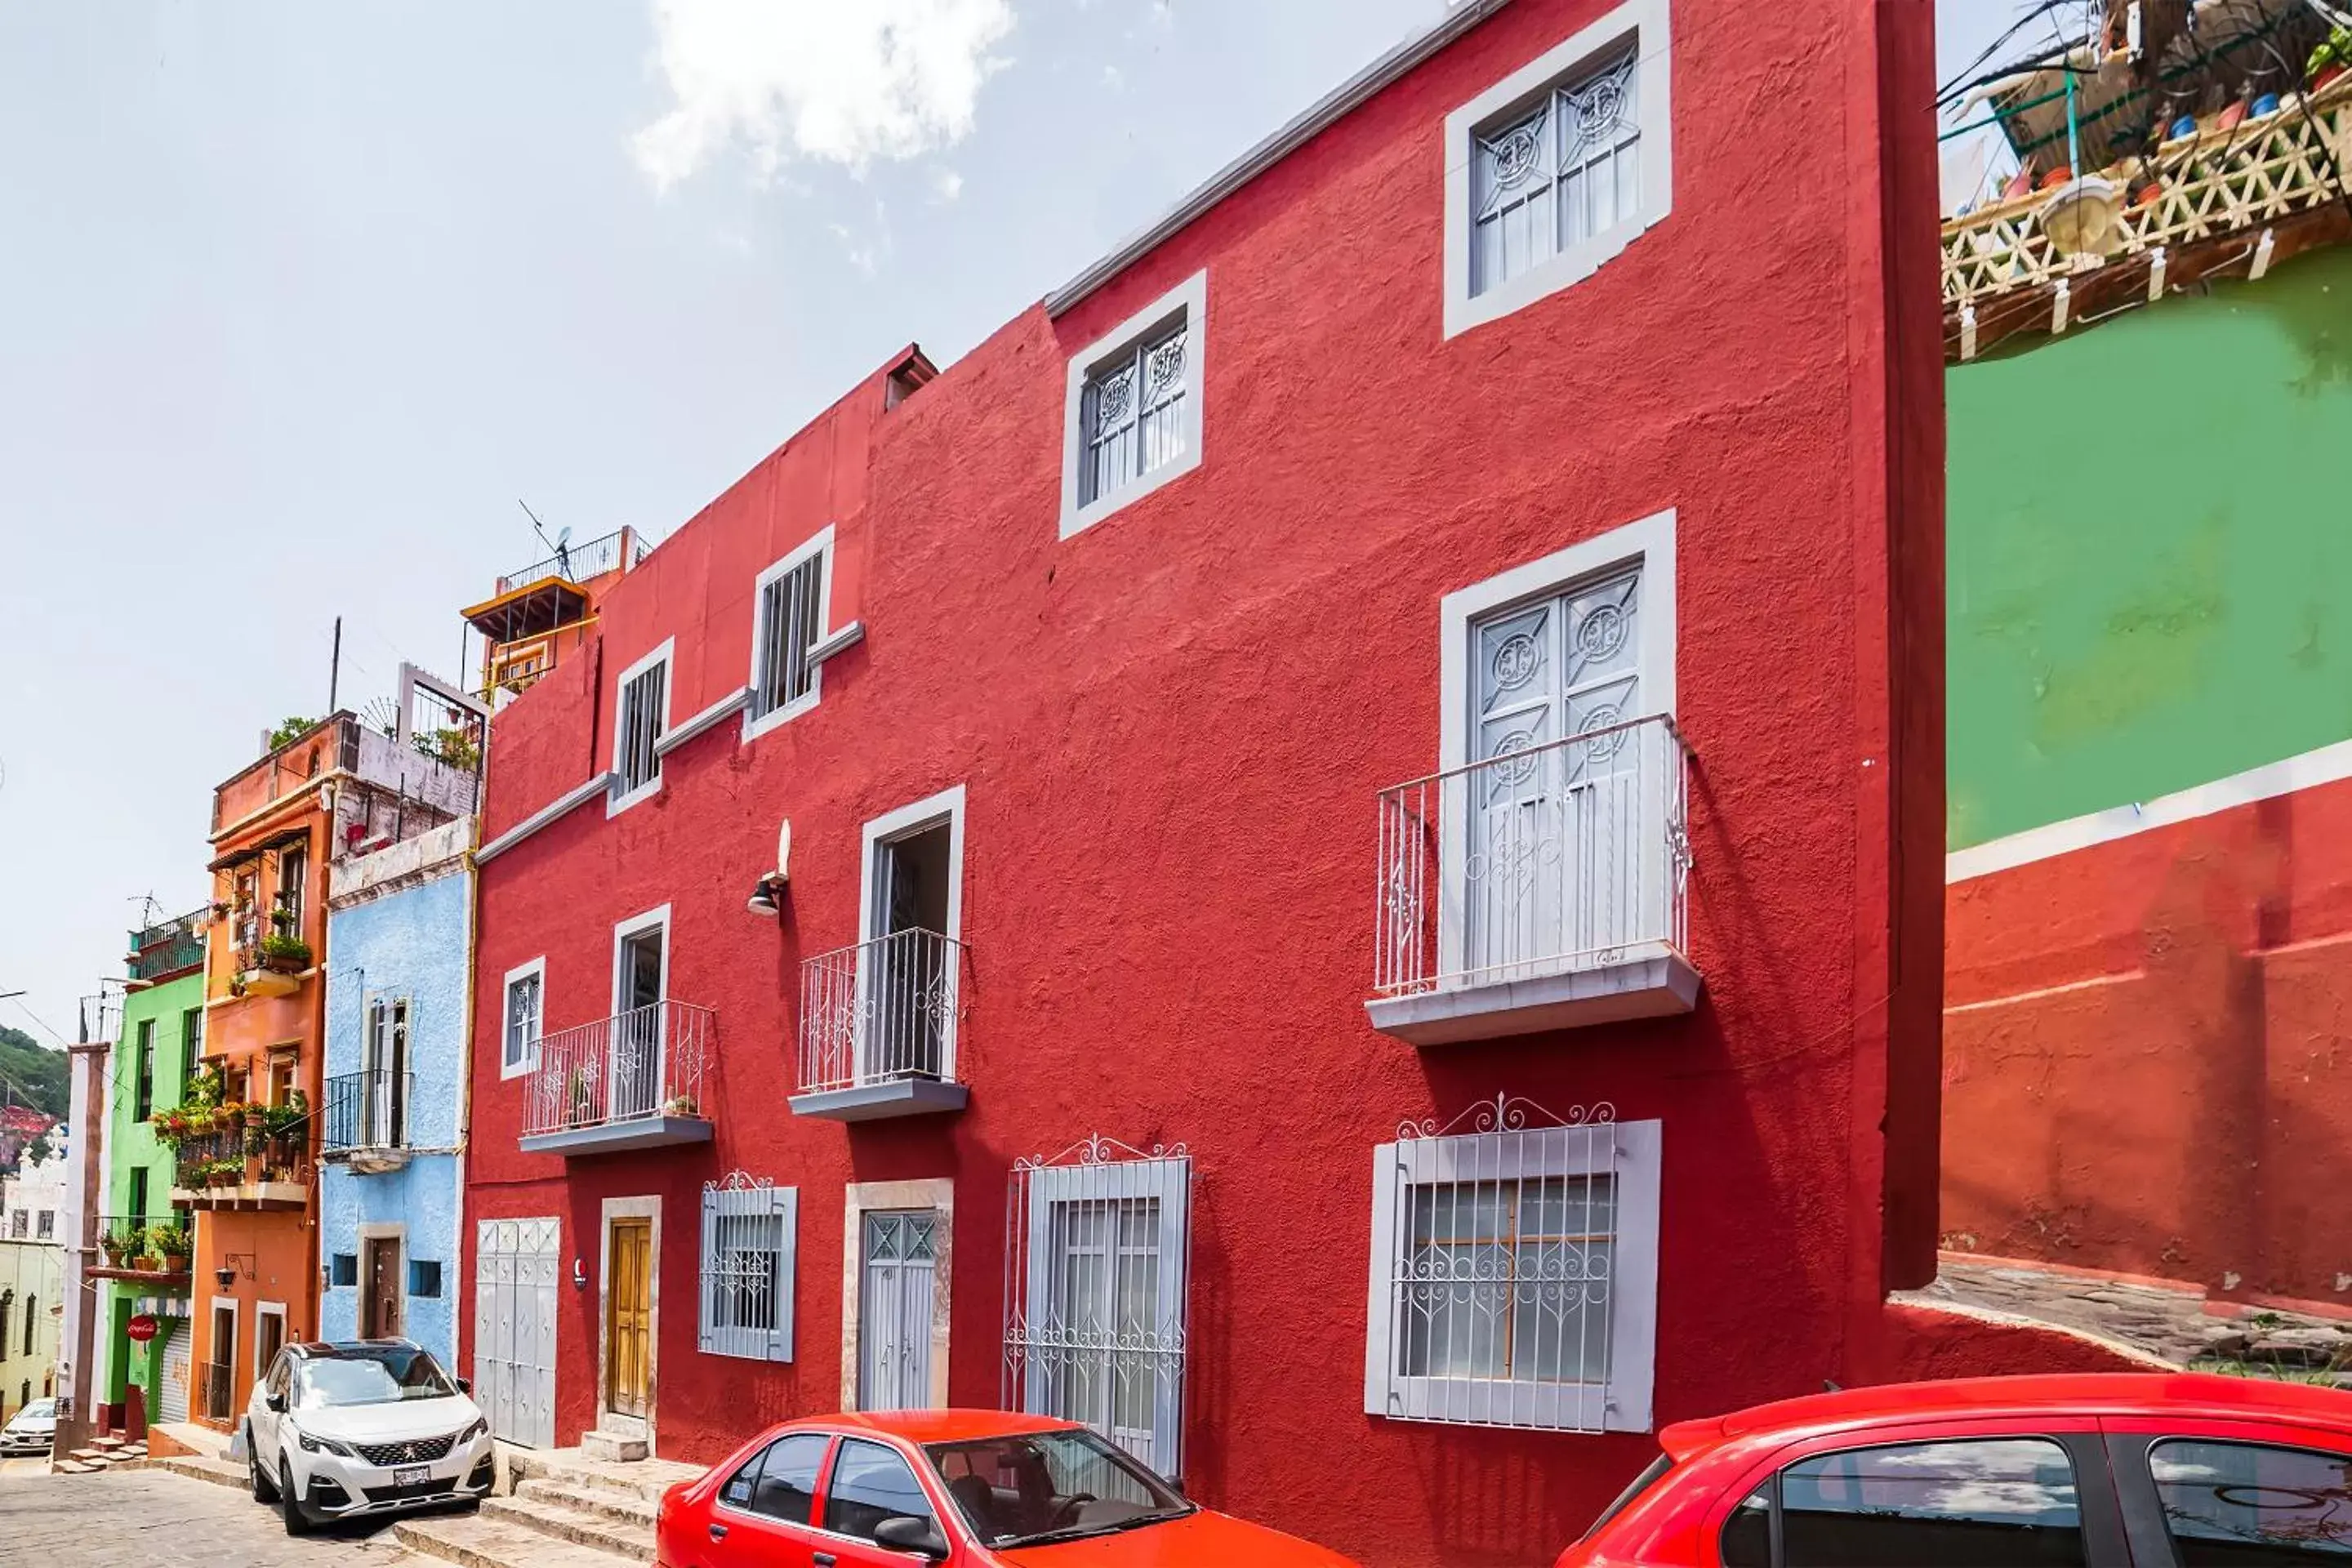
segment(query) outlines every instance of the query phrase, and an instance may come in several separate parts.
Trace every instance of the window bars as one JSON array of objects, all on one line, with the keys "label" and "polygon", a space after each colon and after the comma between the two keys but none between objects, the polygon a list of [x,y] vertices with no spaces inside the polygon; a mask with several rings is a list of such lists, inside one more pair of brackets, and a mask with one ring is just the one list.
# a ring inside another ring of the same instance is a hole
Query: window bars
[{"label": "window bars", "polygon": [[1550,89],[1537,107],[1475,137],[1473,180],[1471,293],[1481,294],[1638,216],[1641,207],[1638,102],[1639,57],[1629,51],[1608,65]]},{"label": "window bars", "polygon": [[1366,1410],[1374,1415],[1427,1422],[1591,1432],[1646,1427],[1654,1297],[1655,1123],[1620,1124],[1605,1103],[1556,1119],[1530,1102],[1501,1095],[1441,1128],[1433,1119],[1401,1125],[1397,1141],[1376,1151]]},{"label": "window bars", "polygon": [[1189,320],[1181,315],[1172,327],[1146,334],[1089,374],[1084,385],[1081,408],[1082,444],[1079,468],[1079,506],[1087,506],[1124,488],[1182,455],[1190,446],[1191,408],[1188,349]]},{"label": "window bars", "polygon": [[1163,1476],[1181,1475],[1189,1330],[1192,1159],[1184,1144],[1142,1152],[1097,1134],[1052,1160],[1021,1159],[1013,1169],[1008,1218],[1003,1398],[1007,1407],[1083,1422]]},{"label": "window bars", "polygon": [[753,1178],[740,1169],[719,1182],[706,1183],[703,1188],[698,1347],[704,1353],[787,1363],[793,1359],[794,1289],[797,1224],[797,1188],[776,1188],[767,1177]]},{"label": "window bars", "polygon": [[807,699],[815,689],[815,668],[807,656],[824,635],[822,589],[827,552],[822,549],[761,587],[758,612],[759,665],[752,697],[752,718],[761,718]]},{"label": "window bars", "polygon": [[712,1009],[674,1000],[666,1000],[541,1037],[538,1064],[528,1074],[523,1136],[533,1136],[657,1117],[699,1118],[716,1020]]},{"label": "window bars", "polygon": [[660,759],[656,743],[661,736],[668,666],[666,660],[655,664],[629,679],[623,688],[620,706],[616,793],[625,795],[645,787],[660,775]]}]

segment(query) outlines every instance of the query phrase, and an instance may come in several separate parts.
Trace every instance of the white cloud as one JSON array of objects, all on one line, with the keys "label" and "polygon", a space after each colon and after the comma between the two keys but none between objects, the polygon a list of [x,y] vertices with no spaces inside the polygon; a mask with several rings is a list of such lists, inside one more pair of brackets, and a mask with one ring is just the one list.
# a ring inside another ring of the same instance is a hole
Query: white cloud
[{"label": "white cloud", "polygon": [[958,198],[963,186],[963,177],[954,169],[942,166],[932,171],[931,180],[935,195],[940,202],[952,202]]},{"label": "white cloud", "polygon": [[731,147],[740,147],[764,176],[796,159],[830,162],[858,171],[875,160],[904,160],[951,144],[971,132],[979,88],[1005,61],[990,52],[1014,26],[1011,0],[653,0],[659,71],[677,100],[674,107],[633,137],[634,160],[659,190],[690,177]]}]

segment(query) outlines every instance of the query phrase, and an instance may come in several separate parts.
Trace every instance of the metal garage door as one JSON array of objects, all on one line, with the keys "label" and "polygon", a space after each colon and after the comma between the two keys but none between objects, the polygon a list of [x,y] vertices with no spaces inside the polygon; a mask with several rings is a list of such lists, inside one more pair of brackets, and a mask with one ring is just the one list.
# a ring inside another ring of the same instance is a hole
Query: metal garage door
[{"label": "metal garage door", "polygon": [[478,1221],[474,1393],[496,1436],[523,1446],[546,1449],[554,1447],[554,1354],[560,1226],[556,1217]]},{"label": "metal garage door", "polygon": [[160,1324],[169,1337],[163,1339],[159,1400],[161,1423],[182,1424],[189,1420],[190,1354],[193,1324],[186,1319],[165,1318]]}]

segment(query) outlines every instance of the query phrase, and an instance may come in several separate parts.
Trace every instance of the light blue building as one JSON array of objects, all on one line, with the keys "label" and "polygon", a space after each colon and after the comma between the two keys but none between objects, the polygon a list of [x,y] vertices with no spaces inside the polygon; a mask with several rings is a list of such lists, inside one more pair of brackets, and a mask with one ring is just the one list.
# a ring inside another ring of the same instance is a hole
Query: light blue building
[{"label": "light blue building", "polygon": [[466,1047],[470,1002],[473,818],[464,817],[412,839],[343,862],[335,870],[328,904],[328,988],[323,1090],[318,1109],[322,1138],[320,1325],[326,1338],[404,1336],[426,1347],[454,1372],[459,1316]]}]

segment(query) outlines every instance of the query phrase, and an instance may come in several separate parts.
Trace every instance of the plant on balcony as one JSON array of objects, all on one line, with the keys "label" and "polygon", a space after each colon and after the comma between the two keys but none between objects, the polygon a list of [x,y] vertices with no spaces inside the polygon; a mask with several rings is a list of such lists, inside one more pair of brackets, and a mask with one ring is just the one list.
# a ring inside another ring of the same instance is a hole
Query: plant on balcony
[{"label": "plant on balcony", "polygon": [[187,1269],[190,1248],[189,1233],[184,1221],[173,1219],[159,1222],[146,1229],[147,1254],[160,1260],[163,1271],[177,1273]]},{"label": "plant on balcony", "polygon": [[687,1093],[681,1093],[671,1097],[666,1101],[663,1109],[665,1116],[676,1118],[695,1118],[699,1116],[698,1100],[696,1096]]},{"label": "plant on balcony", "polygon": [[273,730],[268,737],[268,749],[273,752],[289,742],[314,726],[319,721],[312,718],[288,716]]},{"label": "plant on balcony", "polygon": [[279,930],[264,936],[259,945],[260,967],[281,973],[299,973],[310,965],[313,954],[310,944],[300,937],[284,930]]},{"label": "plant on balcony", "polygon": [[479,761],[478,743],[461,728],[445,727],[412,733],[412,743],[418,752],[454,768],[467,772],[474,771]]},{"label": "plant on balcony", "polygon": [[[261,1108],[260,1132],[265,1141],[276,1139],[298,1127],[309,1119],[310,1111],[306,1095],[299,1089],[289,1089],[285,1103]],[[249,1152],[262,1152],[257,1148]]]},{"label": "plant on balcony", "polygon": [[133,1248],[136,1227],[119,1224],[109,1228],[100,1236],[99,1245],[110,1267],[121,1268],[124,1258],[130,1255]]},{"label": "plant on balcony", "polygon": [[577,1067],[570,1070],[565,1089],[565,1126],[579,1126],[590,1120],[590,1091],[584,1073]]}]

